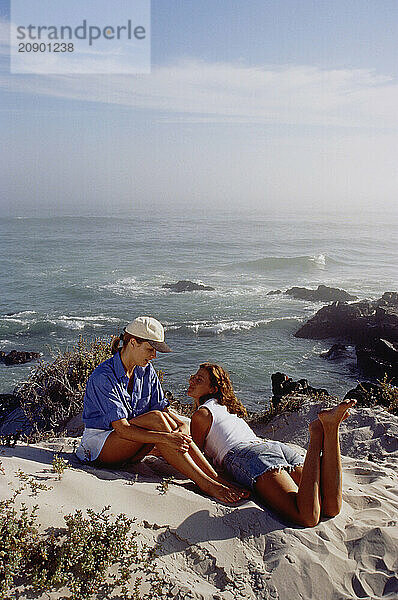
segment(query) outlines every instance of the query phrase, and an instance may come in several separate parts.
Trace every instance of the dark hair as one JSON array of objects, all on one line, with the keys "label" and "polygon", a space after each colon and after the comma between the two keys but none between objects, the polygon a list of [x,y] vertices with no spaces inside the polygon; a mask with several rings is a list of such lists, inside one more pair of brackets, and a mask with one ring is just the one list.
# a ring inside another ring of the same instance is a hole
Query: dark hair
[{"label": "dark hair", "polygon": [[123,342],[123,347],[127,346],[127,345],[132,338],[133,338],[140,344],[145,341],[148,341],[144,339],[134,336],[127,332],[123,331],[119,336],[114,336],[111,342],[111,352],[114,356],[119,349],[120,342]]},{"label": "dark hair", "polygon": [[204,396],[200,400],[201,404],[210,398],[215,398],[219,404],[226,406],[227,411],[240,417],[247,417],[247,412],[244,406],[236,396],[234,392],[228,372],[222,367],[216,364],[206,362],[201,364],[200,363],[200,368],[206,369],[210,377],[211,386],[217,389],[215,393]]}]

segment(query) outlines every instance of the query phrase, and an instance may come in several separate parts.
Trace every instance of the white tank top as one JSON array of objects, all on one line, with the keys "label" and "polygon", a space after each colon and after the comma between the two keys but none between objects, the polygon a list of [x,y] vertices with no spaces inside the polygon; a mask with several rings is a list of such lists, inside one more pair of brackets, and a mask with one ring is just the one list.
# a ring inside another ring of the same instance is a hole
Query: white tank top
[{"label": "white tank top", "polygon": [[223,459],[227,452],[236,446],[239,442],[261,442],[260,438],[258,438],[246,422],[241,418],[234,414],[229,413],[226,407],[220,404],[214,399],[208,399],[201,407],[207,408],[210,412],[212,416],[212,424],[205,441],[204,449],[206,454],[213,459],[216,464],[221,465]]}]

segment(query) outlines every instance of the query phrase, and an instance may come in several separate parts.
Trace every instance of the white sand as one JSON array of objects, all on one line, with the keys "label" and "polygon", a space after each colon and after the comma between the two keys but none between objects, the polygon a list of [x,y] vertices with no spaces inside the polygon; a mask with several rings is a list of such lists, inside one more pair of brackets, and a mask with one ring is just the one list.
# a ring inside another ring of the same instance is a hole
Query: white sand
[{"label": "white sand", "polygon": [[[397,439],[398,419],[379,409],[354,409],[342,428],[344,479],[344,502],[342,512],[335,518],[323,521],[313,529],[291,527],[251,500],[236,508],[227,507],[201,494],[195,486],[179,475],[159,458],[148,457],[137,467],[130,467],[125,471],[76,466],[64,473],[61,481],[51,472],[52,452],[64,444],[63,456],[72,461],[72,438],[37,445],[3,448],[0,458],[6,474],[0,476],[1,496],[10,497],[9,483],[18,486],[14,473],[20,468],[54,487],[34,497],[23,491],[20,499],[30,506],[39,504],[39,519],[43,526],[64,526],[63,515],[87,507],[99,510],[109,504],[114,514],[122,512],[136,519],[140,538],[152,545],[160,544],[158,564],[161,573],[169,583],[170,597],[217,600],[270,599],[291,600],[398,599],[398,491],[397,480],[398,446]],[[306,404],[299,413],[281,417],[270,426],[256,426],[263,436],[306,445],[308,423],[320,407]],[[163,496],[158,489],[163,477],[176,476]],[[61,598],[61,591],[42,598]]]}]

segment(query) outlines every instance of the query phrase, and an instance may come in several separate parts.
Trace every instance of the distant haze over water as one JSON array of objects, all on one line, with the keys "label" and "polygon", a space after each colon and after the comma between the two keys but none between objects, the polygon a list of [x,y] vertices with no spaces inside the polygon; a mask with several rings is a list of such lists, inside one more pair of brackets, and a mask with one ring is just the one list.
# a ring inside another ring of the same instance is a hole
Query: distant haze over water
[{"label": "distant haze over water", "polygon": [[[314,387],[325,387],[332,393],[342,395],[361,378],[355,368],[355,356],[338,362],[327,362],[318,355],[333,344],[331,340],[319,341],[296,339],[292,334],[323,304],[296,300],[284,295],[266,296],[268,291],[298,286],[315,287],[321,283],[343,289],[362,298],[377,298],[385,291],[398,290],[397,219],[382,215],[346,219],[341,216],[294,216],[290,213],[274,217],[258,212],[228,214],[206,211],[149,214],[145,209],[126,217],[0,218],[0,274],[2,294],[0,308],[0,349],[38,350],[49,360],[53,350],[73,345],[81,334],[87,338],[111,336],[139,314],[153,314],[165,324],[167,340],[175,352],[154,361],[155,367],[165,371],[165,387],[184,400],[187,378],[204,359],[220,362],[230,371],[238,394],[250,410],[261,410],[270,395],[270,375],[277,370],[296,378],[306,377]],[[0,366],[0,392],[11,392],[17,382],[27,377],[31,365],[12,367]],[[163,283],[175,282],[180,279],[188,279],[212,286],[216,290],[177,294],[161,287]]]}]

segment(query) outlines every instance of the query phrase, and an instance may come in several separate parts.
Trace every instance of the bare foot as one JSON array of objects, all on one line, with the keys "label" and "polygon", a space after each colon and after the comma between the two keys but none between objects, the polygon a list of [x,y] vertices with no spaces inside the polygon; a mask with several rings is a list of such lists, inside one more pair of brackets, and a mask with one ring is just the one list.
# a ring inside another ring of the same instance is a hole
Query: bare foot
[{"label": "bare foot", "polygon": [[344,420],[349,416],[348,409],[354,407],[357,401],[353,399],[348,399],[343,401],[333,408],[324,410],[319,412],[318,417],[323,426],[337,426]]},{"label": "bare foot", "polygon": [[218,476],[213,478],[215,481],[221,484],[226,487],[230,488],[236,492],[242,493],[246,499],[247,498],[250,497],[251,493],[249,490],[240,487],[233,484],[235,483],[230,480],[225,478],[223,478],[219,473]]},{"label": "bare foot", "polygon": [[241,489],[228,487],[218,483],[214,482],[214,484],[209,484],[209,488],[204,491],[210,495],[221,501],[229,504],[237,502],[242,500],[247,499],[250,494],[248,490]]}]

